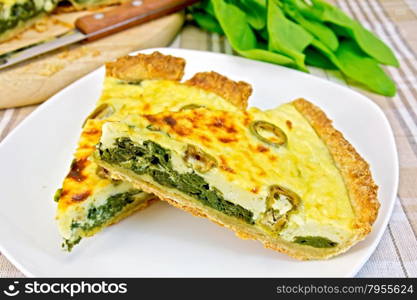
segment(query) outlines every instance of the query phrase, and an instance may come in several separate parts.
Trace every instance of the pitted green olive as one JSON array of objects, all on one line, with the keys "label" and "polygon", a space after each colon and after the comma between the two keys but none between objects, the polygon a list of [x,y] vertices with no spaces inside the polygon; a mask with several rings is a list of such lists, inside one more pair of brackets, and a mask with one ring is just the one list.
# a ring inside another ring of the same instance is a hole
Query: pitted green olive
[{"label": "pitted green olive", "polygon": [[201,173],[205,173],[212,169],[212,168],[217,167],[217,163],[216,159],[207,153],[197,147],[193,145],[188,145],[183,158],[187,166],[194,168],[197,171]]},{"label": "pitted green olive", "polygon": [[104,103],[102,104],[101,104],[97,107],[95,109],[86,119],[83,124],[83,128],[85,126],[86,122],[90,119],[102,119],[107,118],[115,112],[115,110],[113,106],[108,104],[109,103]]},{"label": "pitted green olive", "polygon": [[261,141],[267,144],[275,147],[279,147],[287,143],[287,136],[280,128],[273,124],[265,121],[257,120],[259,121],[253,121],[249,126],[251,133],[255,136]]}]

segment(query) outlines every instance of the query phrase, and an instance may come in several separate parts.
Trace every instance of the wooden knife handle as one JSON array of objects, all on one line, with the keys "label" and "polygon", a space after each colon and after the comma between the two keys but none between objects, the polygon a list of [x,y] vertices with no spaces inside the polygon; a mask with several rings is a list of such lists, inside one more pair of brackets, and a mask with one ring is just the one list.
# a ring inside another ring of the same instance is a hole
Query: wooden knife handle
[{"label": "wooden knife handle", "polygon": [[119,7],[105,12],[96,13],[82,17],[76,20],[75,25],[80,31],[88,36],[87,41],[95,40],[125,29],[132,27],[180,10],[198,1],[199,0],[133,0],[133,1],[123,4]]}]

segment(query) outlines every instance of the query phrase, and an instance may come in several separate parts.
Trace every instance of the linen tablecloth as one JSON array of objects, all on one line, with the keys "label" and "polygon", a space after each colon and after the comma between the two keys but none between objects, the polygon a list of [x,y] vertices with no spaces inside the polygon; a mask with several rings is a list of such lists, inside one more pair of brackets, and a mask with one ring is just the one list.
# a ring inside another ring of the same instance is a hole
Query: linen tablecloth
[{"label": "linen tablecloth", "polygon": [[[400,69],[388,68],[387,70],[396,83],[399,91],[395,97],[389,98],[377,95],[352,87],[372,99],[376,104],[380,106],[389,120],[394,132],[399,154],[400,174],[399,190],[392,217],[379,245],[369,260],[357,275],[359,277],[417,277],[417,241],[416,237],[417,227],[417,0],[334,0],[333,3],[358,20],[366,27],[372,30],[394,50],[401,64]],[[205,32],[191,25],[186,25],[171,46],[176,47],[212,51],[235,55],[226,39],[218,35]],[[23,108],[0,110],[0,141],[37,107],[31,106]],[[4,256],[0,254],[0,277],[19,277],[24,275],[10,263]],[[312,68],[311,72],[315,75],[349,86],[350,84],[339,71],[326,71]]]}]

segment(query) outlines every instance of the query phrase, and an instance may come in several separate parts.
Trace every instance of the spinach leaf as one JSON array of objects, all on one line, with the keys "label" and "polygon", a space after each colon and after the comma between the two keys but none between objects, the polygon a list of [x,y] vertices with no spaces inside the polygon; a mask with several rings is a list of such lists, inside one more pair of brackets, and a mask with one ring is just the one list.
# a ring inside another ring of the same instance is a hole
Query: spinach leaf
[{"label": "spinach leaf", "polygon": [[335,54],[339,62],[339,66],[343,73],[355,80],[362,83],[375,92],[388,96],[394,96],[396,92],[396,88],[395,84],[391,79],[378,64],[376,60],[366,55],[356,44],[356,43],[350,40],[342,42]]},{"label": "spinach leaf", "polygon": [[[258,36],[259,36],[261,40],[262,38],[262,42],[264,42],[268,41],[268,32],[266,27],[261,30],[257,31]],[[265,49],[267,48],[266,46]],[[258,40],[259,42],[259,39]]]},{"label": "spinach leaf", "polygon": [[292,67],[296,67],[294,60],[280,53],[273,53],[261,48],[257,41],[256,36],[249,24],[247,20],[246,15],[241,9],[234,5],[221,0],[211,0],[216,17],[220,24],[232,47],[241,55],[248,58],[260,60],[273,63]]},{"label": "spinach leaf", "polygon": [[220,34],[224,34],[224,33],[214,14],[212,3],[208,0],[204,0],[199,2],[188,8],[192,15],[194,20],[197,24],[199,26],[204,29],[208,31],[213,32]]},{"label": "spinach leaf", "polygon": [[205,0],[191,8],[197,24],[207,30],[219,33],[224,32],[234,50],[239,54],[245,57],[286,66],[308,72],[306,65],[310,65],[326,69],[338,69],[348,77],[377,93],[389,96],[395,95],[396,90],[395,85],[378,63],[398,66],[398,62],[392,51],[377,37],[339,9],[321,0]]},{"label": "spinach leaf", "polygon": [[267,28],[268,28],[269,40],[268,48],[272,51],[277,51],[293,58],[299,69],[308,72],[304,62],[305,58],[303,51],[309,45],[313,39],[312,35],[299,25],[286,18],[277,1],[270,0],[268,3]]},{"label": "spinach leaf", "polygon": [[213,17],[215,17],[213,6],[210,0],[202,0],[191,6],[187,9],[192,13],[196,12],[205,13]]},{"label": "spinach leaf", "polygon": [[315,37],[315,38],[319,40],[323,43],[330,49],[335,52],[338,47],[338,40],[336,34],[332,30],[322,23],[314,20],[309,19],[305,17],[298,11],[297,7],[293,4],[293,0],[284,0],[283,7],[285,14],[296,22]]},{"label": "spinach leaf", "polygon": [[266,26],[266,19],[267,11],[266,0],[238,0],[236,4],[246,13],[248,23],[256,30],[263,30]]},{"label": "spinach leaf", "polygon": [[202,28],[208,31],[220,34],[224,34],[224,33],[220,25],[215,18],[208,14],[203,13],[199,12],[193,12],[193,17],[197,24]]},{"label": "spinach leaf", "polygon": [[309,47],[308,46],[304,52],[306,55],[306,64],[312,66],[324,69],[333,70],[338,68],[332,63],[330,59],[329,59],[324,55],[313,47]]},{"label": "spinach leaf", "polygon": [[394,96],[396,92],[396,87],[394,83],[390,78],[378,64],[376,60],[368,56],[358,47],[354,41],[350,40],[345,40],[341,41],[338,50],[334,53],[318,40],[314,40],[312,44],[318,50],[328,57],[331,62],[335,65],[348,77],[364,85],[374,92],[387,96]]},{"label": "spinach leaf", "polygon": [[222,0],[214,0],[212,1],[215,14],[221,26],[229,40],[232,46],[237,50],[246,50],[256,48],[257,41],[254,33],[247,22],[246,15],[241,9],[236,6],[232,4],[227,3]]}]

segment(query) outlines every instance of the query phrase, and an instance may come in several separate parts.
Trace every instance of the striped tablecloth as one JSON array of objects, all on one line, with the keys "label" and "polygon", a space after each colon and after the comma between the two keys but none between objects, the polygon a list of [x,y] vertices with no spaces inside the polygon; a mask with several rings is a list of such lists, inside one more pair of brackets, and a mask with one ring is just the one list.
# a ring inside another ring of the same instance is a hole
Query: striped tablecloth
[{"label": "striped tablecloth", "polygon": [[[379,245],[375,252],[359,273],[357,277],[417,277],[417,240],[416,236],[417,226],[417,0],[333,0],[332,2],[357,19],[366,27],[372,30],[393,48],[401,64],[401,69],[387,68],[390,74],[396,82],[398,89],[397,95],[393,98],[388,98],[359,90],[373,100],[382,108],[389,120],[393,129],[399,152],[400,174],[399,192],[392,217]],[[227,40],[216,34],[208,34],[188,24],[173,43],[172,47],[195,49],[234,54]],[[34,110],[36,105],[24,108],[0,110],[0,142],[20,122]],[[24,276],[5,257],[0,254],[0,277],[15,277]],[[346,85],[352,85],[338,72],[312,69],[312,74]]]}]

